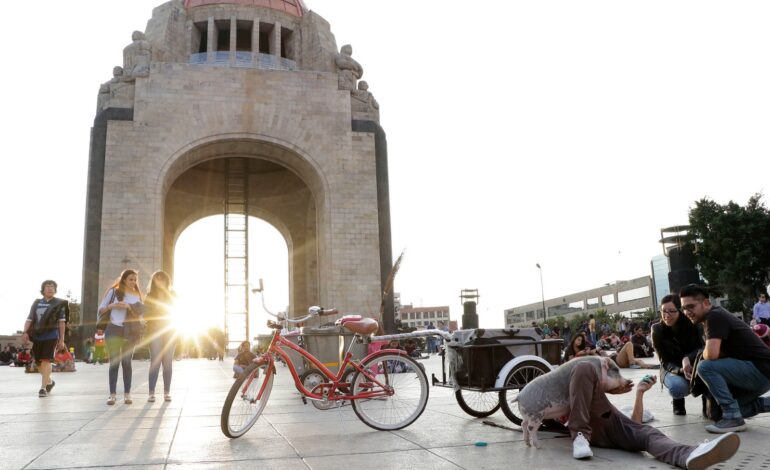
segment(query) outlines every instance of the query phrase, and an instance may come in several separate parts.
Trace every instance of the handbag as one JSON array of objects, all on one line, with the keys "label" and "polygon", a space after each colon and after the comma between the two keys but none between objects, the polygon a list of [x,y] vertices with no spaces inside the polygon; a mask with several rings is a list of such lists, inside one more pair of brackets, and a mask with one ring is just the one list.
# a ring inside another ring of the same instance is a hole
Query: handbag
[{"label": "handbag", "polygon": [[142,319],[144,309],[144,305],[140,302],[135,303],[130,305],[127,311],[126,319],[124,322],[124,337],[130,341],[130,342],[137,343],[141,340],[144,332],[144,325]]},{"label": "handbag", "polygon": [[[105,331],[111,320],[111,313],[109,309],[105,314],[100,314],[97,306],[97,316],[96,329]],[[115,299],[116,293],[115,289],[113,288],[110,300],[108,303],[108,305],[113,303]]]}]

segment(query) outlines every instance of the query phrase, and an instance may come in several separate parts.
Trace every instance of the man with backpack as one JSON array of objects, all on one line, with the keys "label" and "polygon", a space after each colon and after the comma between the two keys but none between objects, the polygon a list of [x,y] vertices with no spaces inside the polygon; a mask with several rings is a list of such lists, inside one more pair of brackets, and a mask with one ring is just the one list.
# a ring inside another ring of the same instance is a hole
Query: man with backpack
[{"label": "man with backpack", "polygon": [[41,285],[41,293],[44,297],[34,301],[31,308],[23,329],[22,341],[25,345],[32,339],[32,355],[41,375],[41,387],[37,396],[42,398],[47,396],[55,386],[55,382],[51,379],[52,365],[56,352],[60,350],[66,350],[64,339],[67,318],[69,313],[69,305],[67,300],[54,297],[57,291],[57,282],[50,280],[45,280]]}]

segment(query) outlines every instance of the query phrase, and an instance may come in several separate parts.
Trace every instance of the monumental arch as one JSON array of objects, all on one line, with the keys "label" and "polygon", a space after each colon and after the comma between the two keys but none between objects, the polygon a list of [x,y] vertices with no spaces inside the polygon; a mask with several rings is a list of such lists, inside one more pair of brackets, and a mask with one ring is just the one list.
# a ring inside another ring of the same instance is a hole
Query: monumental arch
[{"label": "monumental arch", "polygon": [[[91,138],[82,294],[87,336],[102,293],[124,268],[137,268],[144,284],[156,268],[174,272],[174,244],[184,228],[203,217],[224,213],[261,218],[274,226],[285,238],[289,254],[290,312],[298,313],[315,304],[337,307],[344,312],[376,317],[392,260],[385,133],[379,125],[379,105],[362,79],[363,71],[348,44],[338,48],[328,22],[297,0],[172,0],[155,8],[144,32],[129,34],[122,65],[113,68],[113,77],[100,86]],[[392,331],[392,297],[386,300],[385,328]],[[219,243],[199,249],[225,251]],[[224,286],[201,286],[203,291]]]}]

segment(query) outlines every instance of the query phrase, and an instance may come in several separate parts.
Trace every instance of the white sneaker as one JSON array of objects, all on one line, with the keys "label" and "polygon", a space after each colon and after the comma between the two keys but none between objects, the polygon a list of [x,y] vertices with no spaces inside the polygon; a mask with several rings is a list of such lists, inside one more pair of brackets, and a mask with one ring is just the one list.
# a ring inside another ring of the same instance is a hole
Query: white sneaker
[{"label": "white sneaker", "polygon": [[582,459],[592,457],[593,453],[590,447],[589,443],[582,433],[578,433],[577,437],[573,440],[573,457],[576,459]]},{"label": "white sneaker", "polygon": [[707,440],[694,449],[686,460],[686,469],[691,470],[698,470],[705,469],[713,465],[730,459],[737,451],[740,445],[740,438],[735,432],[729,432],[711,441]]}]

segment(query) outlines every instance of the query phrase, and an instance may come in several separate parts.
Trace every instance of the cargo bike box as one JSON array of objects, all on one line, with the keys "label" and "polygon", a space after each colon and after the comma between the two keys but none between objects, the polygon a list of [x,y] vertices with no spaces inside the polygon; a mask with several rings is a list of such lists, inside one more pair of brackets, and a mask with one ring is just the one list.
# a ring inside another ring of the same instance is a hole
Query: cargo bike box
[{"label": "cargo bike box", "polygon": [[509,402],[522,387],[538,376],[550,371],[552,367],[560,364],[563,341],[559,339],[544,339],[540,328],[524,328],[520,329],[486,329],[460,330],[454,333],[451,341],[447,341],[442,366],[442,380],[438,380],[434,375],[432,381],[434,386],[449,387],[454,389],[457,400],[462,409],[472,416],[481,417],[489,416],[502,407],[505,414],[512,421],[519,424],[520,420]]}]

